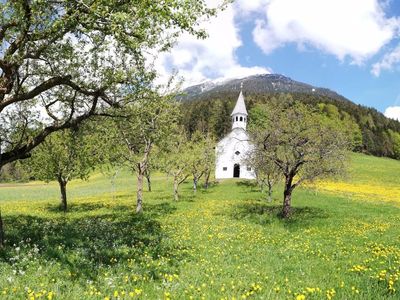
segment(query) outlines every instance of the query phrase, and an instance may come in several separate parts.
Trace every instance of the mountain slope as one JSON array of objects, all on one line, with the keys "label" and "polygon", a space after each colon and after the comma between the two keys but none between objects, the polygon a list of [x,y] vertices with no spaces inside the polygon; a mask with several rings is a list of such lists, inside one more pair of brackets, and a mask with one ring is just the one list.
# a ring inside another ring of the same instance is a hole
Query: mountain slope
[{"label": "mountain slope", "polygon": [[241,84],[243,83],[243,88],[244,92],[259,93],[298,93],[311,94],[328,97],[338,100],[345,101],[349,101],[348,99],[331,90],[324,88],[315,87],[311,85],[293,80],[290,78],[277,74],[263,74],[261,75],[255,75],[239,79],[233,79],[222,82],[216,82],[208,81],[204,83],[186,88],[182,97],[183,100],[195,100],[226,92],[239,92]]},{"label": "mountain slope", "polygon": [[299,82],[278,74],[267,74],[263,75],[255,75],[240,79],[233,79],[222,82],[207,82],[186,88],[179,97],[182,102],[183,122],[186,128],[190,132],[197,130],[205,132],[210,132],[219,139],[229,131],[231,126],[229,117],[239,93],[242,84],[248,110],[258,103],[264,103],[282,93],[289,94],[295,99],[311,105],[320,110],[321,113],[333,118],[337,118],[338,122],[345,121],[347,125],[355,128],[355,136],[360,142],[354,150],[379,156],[386,156],[400,159],[400,122],[387,118],[380,112],[373,108],[358,105],[334,91],[325,88],[315,87],[305,83]]}]

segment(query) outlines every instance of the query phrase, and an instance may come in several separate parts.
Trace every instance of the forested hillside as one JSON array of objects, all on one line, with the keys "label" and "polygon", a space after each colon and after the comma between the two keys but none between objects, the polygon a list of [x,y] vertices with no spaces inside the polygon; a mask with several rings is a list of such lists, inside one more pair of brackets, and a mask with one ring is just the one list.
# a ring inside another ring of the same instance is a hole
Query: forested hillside
[{"label": "forested hillside", "polygon": [[[331,91],[328,93],[320,93],[310,87],[310,92],[288,92],[287,85],[284,90],[286,94],[290,94],[295,100],[299,100],[312,106],[317,110],[331,118],[336,120],[342,125],[353,135],[354,145],[353,150],[378,156],[385,156],[400,159],[400,122],[387,118],[375,109],[358,105]],[[202,93],[198,92],[194,95],[181,98],[183,115],[183,124],[190,133],[196,130],[211,133],[218,139],[224,136],[231,129],[230,115],[238,95],[238,85],[236,84],[234,89],[230,91],[219,87]],[[273,97],[278,98],[281,92],[268,92],[259,88],[254,91],[245,88],[250,84],[245,83],[244,93],[246,100],[246,104],[249,111],[258,103],[264,103],[270,101]],[[325,89],[318,89],[321,91],[328,91]],[[251,123],[251,114],[249,120]]]}]

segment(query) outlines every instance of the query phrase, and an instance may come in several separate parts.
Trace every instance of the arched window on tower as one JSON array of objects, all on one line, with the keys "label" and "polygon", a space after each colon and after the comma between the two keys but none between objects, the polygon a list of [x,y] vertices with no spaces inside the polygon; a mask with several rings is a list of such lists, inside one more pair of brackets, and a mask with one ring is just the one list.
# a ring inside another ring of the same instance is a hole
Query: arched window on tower
[{"label": "arched window on tower", "polygon": [[238,116],[236,116],[236,121],[238,121]]},{"label": "arched window on tower", "polygon": [[240,117],[240,121],[243,121],[243,117]]}]

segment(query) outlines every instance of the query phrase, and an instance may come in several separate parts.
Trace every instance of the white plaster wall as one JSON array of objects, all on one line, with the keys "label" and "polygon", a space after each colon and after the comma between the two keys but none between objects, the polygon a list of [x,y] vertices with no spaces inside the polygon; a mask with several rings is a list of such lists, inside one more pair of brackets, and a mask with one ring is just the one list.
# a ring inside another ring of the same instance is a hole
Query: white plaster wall
[{"label": "white plaster wall", "polygon": [[[235,128],[223,139],[217,144],[216,151],[216,161],[215,178],[218,179],[233,178],[234,166],[236,163],[240,165],[240,178],[249,179],[254,179],[255,175],[253,170],[248,171],[247,166],[243,161],[246,154],[251,148],[251,144],[249,142],[247,133],[244,129],[240,128]],[[234,153],[239,150],[240,154],[238,156]],[[225,166],[227,169],[225,172],[223,169]]]}]

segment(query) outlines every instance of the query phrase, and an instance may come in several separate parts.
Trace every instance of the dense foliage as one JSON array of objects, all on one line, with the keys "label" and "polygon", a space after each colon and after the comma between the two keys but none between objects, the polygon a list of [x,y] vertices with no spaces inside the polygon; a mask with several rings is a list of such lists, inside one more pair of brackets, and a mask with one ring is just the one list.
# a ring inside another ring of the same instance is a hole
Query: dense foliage
[{"label": "dense foliage", "polygon": [[[144,177],[146,177],[149,183],[150,160],[154,155],[153,149],[156,148],[160,151],[165,148],[164,144],[169,140],[173,138],[178,117],[178,108],[172,96],[166,97],[160,95],[155,92],[147,98],[138,100],[132,105],[126,106],[124,110],[122,111],[124,115],[119,118],[115,118],[106,124],[99,124],[94,130],[98,136],[99,147],[103,149],[103,157],[106,163],[112,167],[121,166],[128,166],[131,171],[137,176],[137,183],[136,212],[142,213],[143,191],[143,185]],[[155,157],[152,162],[157,161]]]},{"label": "dense foliage", "polygon": [[[249,131],[253,145],[252,156],[259,160],[260,156],[266,161],[271,162],[276,166],[267,172],[273,174],[275,167],[284,179],[284,198],[282,216],[289,217],[291,209],[292,194],[295,188],[302,184],[320,178],[340,175],[344,173],[348,162],[348,154],[351,143],[349,136],[342,128],[340,122],[324,117],[310,109],[308,105],[298,101],[294,101],[290,96],[283,95],[269,103],[255,106],[250,112],[250,117],[252,121]],[[267,165],[262,165],[262,169]]]},{"label": "dense foliage", "polygon": [[[311,105],[320,110],[321,115],[325,115],[335,121],[342,123],[343,126],[353,138],[353,150],[377,156],[385,156],[400,159],[400,122],[387,118],[375,109],[357,105],[349,101],[330,98],[325,96],[297,93],[290,94],[294,100],[298,100]],[[219,92],[221,93],[208,94],[203,97],[198,97],[195,101],[187,102],[183,102],[182,108],[184,116],[183,121],[184,126],[189,132],[193,132],[197,130],[204,132],[210,132],[218,138],[222,138],[231,128],[230,115],[238,96],[237,92]],[[247,109],[250,110],[254,105],[269,102],[274,98],[278,98],[280,94],[261,94],[249,92],[245,93]]]},{"label": "dense foliage", "polygon": [[84,120],[94,115],[102,115],[105,107],[120,107],[133,100],[125,98],[127,94],[134,95],[138,98],[151,86],[155,73],[151,65],[152,61],[158,53],[171,47],[177,36],[185,32],[201,38],[205,37],[205,32],[198,26],[199,22],[215,13],[217,9],[209,9],[203,0],[176,0],[168,1],[168,5],[161,1],[111,0],[107,1],[87,0],[52,1],[46,0],[36,1],[16,0],[0,2],[0,167],[17,160],[29,157],[32,150],[43,142],[53,132],[77,126]]},{"label": "dense foliage", "polygon": [[46,182],[57,180],[59,184],[61,196],[61,208],[65,213],[67,210],[67,185],[70,180],[77,178],[84,180],[88,178],[90,173],[94,168],[96,164],[98,155],[95,150],[93,136],[87,133],[86,128],[76,129],[67,129],[56,132],[47,138],[40,146],[36,148],[30,160],[26,161],[27,167],[31,176],[37,180],[42,180]]}]

